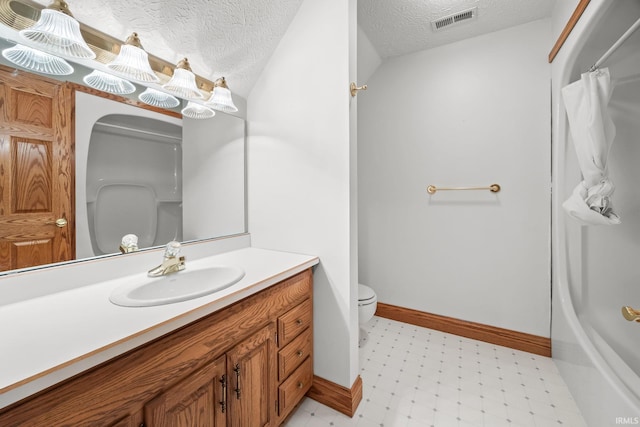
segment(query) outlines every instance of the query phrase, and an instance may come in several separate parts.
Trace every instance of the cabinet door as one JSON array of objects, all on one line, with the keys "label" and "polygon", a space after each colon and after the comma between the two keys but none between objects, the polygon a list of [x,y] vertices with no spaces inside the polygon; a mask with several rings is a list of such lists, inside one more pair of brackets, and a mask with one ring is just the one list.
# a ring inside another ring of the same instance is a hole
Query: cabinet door
[{"label": "cabinet door", "polygon": [[227,413],[226,402],[227,394],[225,389],[226,385],[226,359],[224,355],[211,364],[194,373],[152,400],[145,407],[145,424],[150,427],[226,427],[226,417]]},{"label": "cabinet door", "polygon": [[130,415],[121,419],[114,423],[109,425],[109,427],[138,427],[141,425],[141,421],[134,415]]},{"label": "cabinet door", "polygon": [[274,424],[276,405],[276,374],[275,329],[275,324],[271,323],[227,352],[228,373],[230,381],[229,394],[229,404],[230,410],[229,425],[233,427],[259,427],[270,426]]}]

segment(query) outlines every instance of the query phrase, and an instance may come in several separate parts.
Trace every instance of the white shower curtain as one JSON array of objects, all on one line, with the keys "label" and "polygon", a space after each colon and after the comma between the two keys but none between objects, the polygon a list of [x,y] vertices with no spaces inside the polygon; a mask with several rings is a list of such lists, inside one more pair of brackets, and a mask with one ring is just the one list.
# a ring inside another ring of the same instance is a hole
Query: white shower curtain
[{"label": "white shower curtain", "polygon": [[614,212],[611,201],[614,186],[607,176],[607,159],[616,130],[607,110],[612,91],[609,70],[605,68],[582,74],[581,79],[563,88],[562,95],[567,113],[572,137],[583,179],[575,188],[571,196],[563,203],[563,207],[571,217],[586,225],[605,225],[620,224],[620,217]]}]

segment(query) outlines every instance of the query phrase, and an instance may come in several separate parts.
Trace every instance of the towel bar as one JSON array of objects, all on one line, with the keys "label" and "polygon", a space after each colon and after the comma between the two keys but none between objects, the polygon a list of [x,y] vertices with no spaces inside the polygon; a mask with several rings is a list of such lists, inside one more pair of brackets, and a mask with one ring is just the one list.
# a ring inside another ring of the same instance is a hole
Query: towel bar
[{"label": "towel bar", "polygon": [[438,191],[453,190],[489,190],[494,193],[500,192],[501,188],[499,184],[493,184],[487,187],[437,187],[433,185],[429,185],[427,188],[427,192],[430,194],[434,194]]}]

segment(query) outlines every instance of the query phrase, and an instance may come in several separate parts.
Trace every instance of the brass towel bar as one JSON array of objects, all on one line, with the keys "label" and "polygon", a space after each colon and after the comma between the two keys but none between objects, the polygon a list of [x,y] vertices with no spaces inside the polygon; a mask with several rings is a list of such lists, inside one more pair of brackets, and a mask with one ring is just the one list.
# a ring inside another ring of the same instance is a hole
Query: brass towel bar
[{"label": "brass towel bar", "polygon": [[500,192],[501,188],[499,184],[493,184],[487,187],[437,187],[433,185],[429,185],[427,188],[427,192],[430,194],[434,194],[438,191],[453,190],[488,190],[494,193]]}]

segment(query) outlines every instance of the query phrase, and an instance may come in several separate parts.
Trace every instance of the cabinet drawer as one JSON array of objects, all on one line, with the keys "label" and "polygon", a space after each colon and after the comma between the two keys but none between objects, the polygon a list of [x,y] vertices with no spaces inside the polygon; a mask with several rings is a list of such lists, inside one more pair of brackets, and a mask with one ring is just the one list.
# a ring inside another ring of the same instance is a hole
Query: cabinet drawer
[{"label": "cabinet drawer", "polygon": [[286,378],[311,354],[312,348],[312,337],[311,330],[309,327],[284,348],[278,352],[278,380],[282,381]]},{"label": "cabinet drawer", "polygon": [[290,310],[286,313],[278,318],[278,335],[279,347],[282,348],[290,342],[304,330],[311,325],[312,319],[312,303],[310,299],[307,300]]},{"label": "cabinet drawer", "polygon": [[279,417],[286,417],[288,414],[297,404],[311,387],[313,379],[313,368],[311,359],[309,356],[294,372],[287,380],[280,385],[278,389],[279,409]]}]

